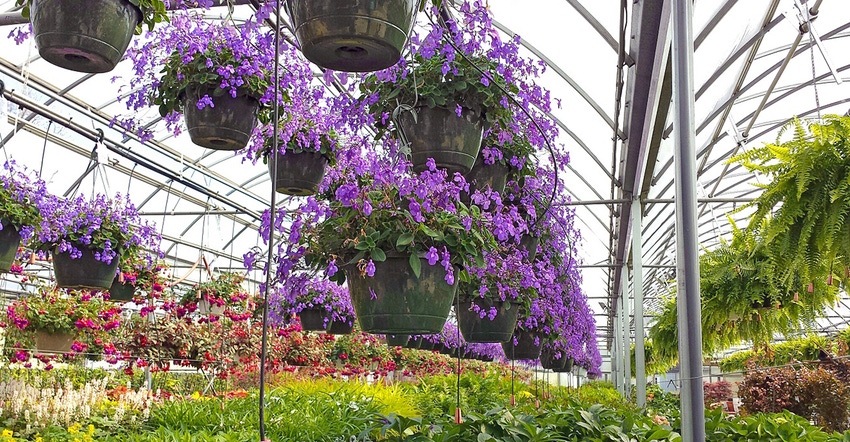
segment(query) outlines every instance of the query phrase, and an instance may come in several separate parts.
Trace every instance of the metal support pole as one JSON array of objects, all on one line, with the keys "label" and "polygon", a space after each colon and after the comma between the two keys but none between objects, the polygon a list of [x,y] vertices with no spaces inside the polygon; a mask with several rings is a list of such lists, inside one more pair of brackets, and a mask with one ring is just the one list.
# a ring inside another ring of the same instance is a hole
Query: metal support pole
[{"label": "metal support pole", "polygon": [[681,402],[682,436],[683,442],[705,442],[704,398],[702,376],[702,342],[697,220],[695,119],[694,112],[693,48],[693,0],[673,0],[673,34],[672,44],[673,66],[674,138],[676,221],[678,324],[680,375],[682,383],[681,392]]},{"label": "metal support pole", "polygon": [[[626,349],[627,343],[623,331],[625,319],[624,309],[625,311],[624,292],[625,284],[621,284],[620,290],[618,294],[618,307],[616,312],[618,320],[616,333],[619,339],[617,351],[618,363],[618,379],[621,393],[625,396],[626,388],[626,384],[625,369],[626,365],[624,356],[628,354]],[[622,273],[622,268],[620,270]]]},{"label": "metal support pole", "polygon": [[633,267],[632,271],[634,302],[635,334],[635,370],[637,405],[643,409],[646,404],[646,381],[644,335],[643,286],[642,243],[642,209],[640,199],[635,199],[631,205],[632,227],[632,259]]},{"label": "metal support pole", "polygon": [[[611,353],[611,361],[612,381],[615,387],[618,391],[622,391],[622,372],[620,367],[621,363],[621,333],[619,332],[621,324],[618,306],[618,310],[614,312],[614,328],[613,332],[614,338],[613,347]],[[617,305],[621,306],[622,305],[619,301]]]},{"label": "metal support pole", "polygon": [[629,294],[628,287],[629,276],[630,272],[628,267],[624,265],[622,278],[623,284],[621,284],[623,307],[622,313],[623,315],[622,330],[624,343],[622,352],[623,362],[624,396],[629,399],[631,392],[631,335],[630,331],[631,317],[631,298]]}]

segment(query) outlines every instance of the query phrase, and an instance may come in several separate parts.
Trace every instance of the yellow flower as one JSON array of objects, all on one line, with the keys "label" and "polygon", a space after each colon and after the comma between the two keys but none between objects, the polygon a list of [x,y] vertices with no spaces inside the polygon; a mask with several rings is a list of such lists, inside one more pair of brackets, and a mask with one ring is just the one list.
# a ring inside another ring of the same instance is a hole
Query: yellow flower
[{"label": "yellow flower", "polygon": [[43,442],[43,440],[41,436],[37,436],[35,440],[35,442]]},{"label": "yellow flower", "polygon": [[67,430],[69,434],[77,434],[82,426],[82,424],[78,423],[76,423],[72,425]]},{"label": "yellow flower", "polygon": [[13,432],[12,431],[8,429],[4,429],[2,433],[0,436],[4,437],[5,438],[10,438],[13,436]]}]

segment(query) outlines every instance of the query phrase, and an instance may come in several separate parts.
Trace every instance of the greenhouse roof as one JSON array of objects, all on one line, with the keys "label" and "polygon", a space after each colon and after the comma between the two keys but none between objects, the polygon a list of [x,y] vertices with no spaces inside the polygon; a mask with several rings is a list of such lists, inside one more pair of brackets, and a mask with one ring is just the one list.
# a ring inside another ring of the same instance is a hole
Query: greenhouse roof
[{"label": "greenhouse roof", "polygon": [[[640,204],[642,219],[645,308],[649,314],[658,308],[675,274],[674,180],[672,123],[671,2],[653,1],[630,2],[488,0],[498,28],[507,35],[519,35],[527,55],[544,61],[549,68],[540,81],[562,105],[550,113],[562,132],[556,142],[565,144],[570,154],[569,174],[562,177],[563,191],[569,193],[583,238],[581,249],[585,290],[596,316],[601,349],[609,347],[612,338],[615,295],[627,283],[621,270],[631,264],[632,204]],[[110,126],[112,119],[129,111],[116,97],[128,93],[127,80],[133,74],[127,61],[108,74],[82,74],[58,68],[40,58],[31,38],[18,46],[11,38],[0,44],[0,76],[8,103],[0,107],[0,144],[6,157],[40,171],[54,194],[69,195],[77,191],[128,192],[144,215],[158,224],[176,273],[195,280],[204,266],[242,269],[242,254],[262,244],[257,233],[261,211],[269,206],[271,187],[266,169],[232,153],[207,150],[193,144],[186,133],[175,138],[166,131],[153,107],[138,117],[147,118],[156,137],[147,143]],[[695,1],[695,84],[700,246],[710,249],[731,230],[726,215],[757,196],[759,177],[726,162],[731,156],[775,139],[780,128],[792,118],[849,113],[850,89],[845,72],[850,66],[850,51],[843,50],[850,32],[850,7],[844,1],[760,0]],[[849,311],[844,299],[837,310],[825,316],[815,331],[832,332],[845,326]],[[13,0],[0,0],[0,22],[10,32],[22,20]],[[233,20],[245,20],[253,10],[246,1],[231,10]],[[216,7],[207,13],[211,20],[228,15],[228,7]],[[748,212],[744,210],[730,215],[743,226]],[[316,68],[316,81],[322,81],[321,72]]]}]

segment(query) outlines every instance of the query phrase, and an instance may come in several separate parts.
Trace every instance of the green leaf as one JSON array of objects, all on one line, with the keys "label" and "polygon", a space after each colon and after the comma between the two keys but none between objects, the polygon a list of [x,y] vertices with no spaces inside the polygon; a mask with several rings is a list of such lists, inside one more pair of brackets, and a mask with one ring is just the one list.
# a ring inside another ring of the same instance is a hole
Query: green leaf
[{"label": "green leaf", "polygon": [[409,263],[416,277],[419,278],[421,274],[421,260],[417,254],[414,253],[409,256]]},{"label": "green leaf", "polygon": [[405,246],[410,244],[413,242],[414,236],[413,232],[405,232],[397,239],[396,246],[399,247]]},{"label": "green leaf", "polygon": [[375,248],[375,249],[371,251],[371,256],[373,261],[378,262],[384,262],[387,258],[385,253],[382,249],[378,248]]}]

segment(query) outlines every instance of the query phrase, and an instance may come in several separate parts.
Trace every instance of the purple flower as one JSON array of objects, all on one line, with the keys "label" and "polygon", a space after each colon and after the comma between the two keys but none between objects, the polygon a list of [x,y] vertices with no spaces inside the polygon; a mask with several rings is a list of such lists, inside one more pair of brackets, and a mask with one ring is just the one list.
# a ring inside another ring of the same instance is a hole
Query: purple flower
[{"label": "purple flower", "polygon": [[375,273],[375,266],[374,262],[370,259],[365,268],[366,273],[369,277],[373,277]]},{"label": "purple flower", "polygon": [[425,258],[428,260],[428,264],[432,266],[436,264],[439,260],[440,259],[439,254],[436,248],[432,246],[426,254]]}]

